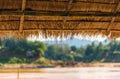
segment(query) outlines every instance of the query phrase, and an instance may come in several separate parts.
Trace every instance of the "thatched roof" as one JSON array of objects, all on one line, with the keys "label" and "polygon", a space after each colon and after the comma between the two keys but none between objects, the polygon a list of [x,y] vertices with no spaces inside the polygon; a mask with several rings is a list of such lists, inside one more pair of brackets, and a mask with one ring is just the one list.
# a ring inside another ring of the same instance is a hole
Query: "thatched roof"
[{"label": "thatched roof", "polygon": [[32,34],[33,35],[37,35],[40,33],[46,37],[46,38],[51,36],[58,37],[58,36],[62,37],[66,37],[80,34],[84,36],[89,36],[101,34],[104,36],[108,36],[110,38],[116,38],[120,37],[120,1],[118,0],[0,0],[0,37],[3,37],[10,34],[16,35],[19,37],[26,37]]}]

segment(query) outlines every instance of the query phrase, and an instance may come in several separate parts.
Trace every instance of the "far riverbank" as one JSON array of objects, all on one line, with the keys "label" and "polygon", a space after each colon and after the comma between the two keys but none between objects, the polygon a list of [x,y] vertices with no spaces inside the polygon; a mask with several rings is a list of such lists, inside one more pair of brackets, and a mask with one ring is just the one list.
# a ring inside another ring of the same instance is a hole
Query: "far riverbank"
[{"label": "far riverbank", "polygon": [[0,68],[57,68],[70,67],[74,67],[72,68],[77,67],[120,67],[120,63],[85,63],[79,62],[81,63],[68,64],[70,63],[64,64],[55,64],[47,65],[33,64],[5,64],[2,66]]}]

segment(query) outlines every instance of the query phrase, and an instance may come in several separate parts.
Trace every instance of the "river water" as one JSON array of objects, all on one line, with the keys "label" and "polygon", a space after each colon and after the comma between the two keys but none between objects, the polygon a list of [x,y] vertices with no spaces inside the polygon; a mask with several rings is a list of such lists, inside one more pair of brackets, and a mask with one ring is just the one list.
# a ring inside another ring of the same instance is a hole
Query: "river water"
[{"label": "river water", "polygon": [[[86,67],[82,68],[47,68],[43,69],[43,72],[35,73],[20,73],[19,75],[19,79],[120,79],[120,68],[109,68],[105,67],[107,68],[103,67]],[[15,73],[0,73],[0,79],[17,79],[17,74]]]}]

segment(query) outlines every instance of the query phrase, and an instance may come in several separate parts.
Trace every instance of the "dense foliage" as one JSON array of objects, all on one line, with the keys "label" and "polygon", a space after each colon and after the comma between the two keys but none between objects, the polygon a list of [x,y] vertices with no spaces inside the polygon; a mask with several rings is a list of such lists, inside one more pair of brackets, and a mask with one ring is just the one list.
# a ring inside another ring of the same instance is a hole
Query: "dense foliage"
[{"label": "dense foliage", "polygon": [[16,40],[12,38],[7,38],[3,40],[0,40],[0,63],[31,63],[33,62],[41,64],[46,64],[51,61],[54,60],[54,61],[71,62],[71,61],[74,62],[120,62],[120,42],[118,41],[113,41],[106,45],[105,45],[100,42],[99,44],[95,44],[94,42],[90,45],[89,45],[82,47],[78,48],[75,46],[71,46],[71,47],[67,45],[61,44],[49,45],[42,43],[44,42],[36,41],[29,41],[24,39]]},{"label": "dense foliage", "polygon": [[45,54],[46,56],[46,58],[57,60],[73,60],[79,62],[120,62],[120,42],[118,41],[114,41],[112,42],[108,43],[110,44],[105,45],[100,42],[99,44],[95,44],[94,42],[90,45],[89,45],[82,47],[78,48],[75,46],[71,46],[71,47],[63,45],[61,49],[61,47],[58,47],[55,45],[48,46],[48,48]]},{"label": "dense foliage", "polygon": [[45,44],[43,42],[37,41],[32,42],[34,41],[28,41],[24,39],[16,40],[12,38],[7,38],[3,40],[0,40],[0,62],[3,63],[29,63],[40,58],[41,57],[43,57],[46,50],[47,49]]}]

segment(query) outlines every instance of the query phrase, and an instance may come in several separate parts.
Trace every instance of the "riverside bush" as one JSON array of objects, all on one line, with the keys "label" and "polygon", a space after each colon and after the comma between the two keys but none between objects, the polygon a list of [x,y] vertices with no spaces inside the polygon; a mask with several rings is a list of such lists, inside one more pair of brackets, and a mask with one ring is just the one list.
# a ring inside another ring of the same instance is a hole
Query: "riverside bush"
[{"label": "riverside bush", "polygon": [[50,61],[46,59],[43,57],[40,58],[35,61],[36,64],[46,65],[50,65]]},{"label": "riverside bush", "polygon": [[8,63],[13,64],[18,63],[22,63],[23,62],[22,59],[15,57],[11,58],[8,62]]},{"label": "riverside bush", "polygon": [[2,65],[4,64],[0,63],[0,67],[4,66]]}]

